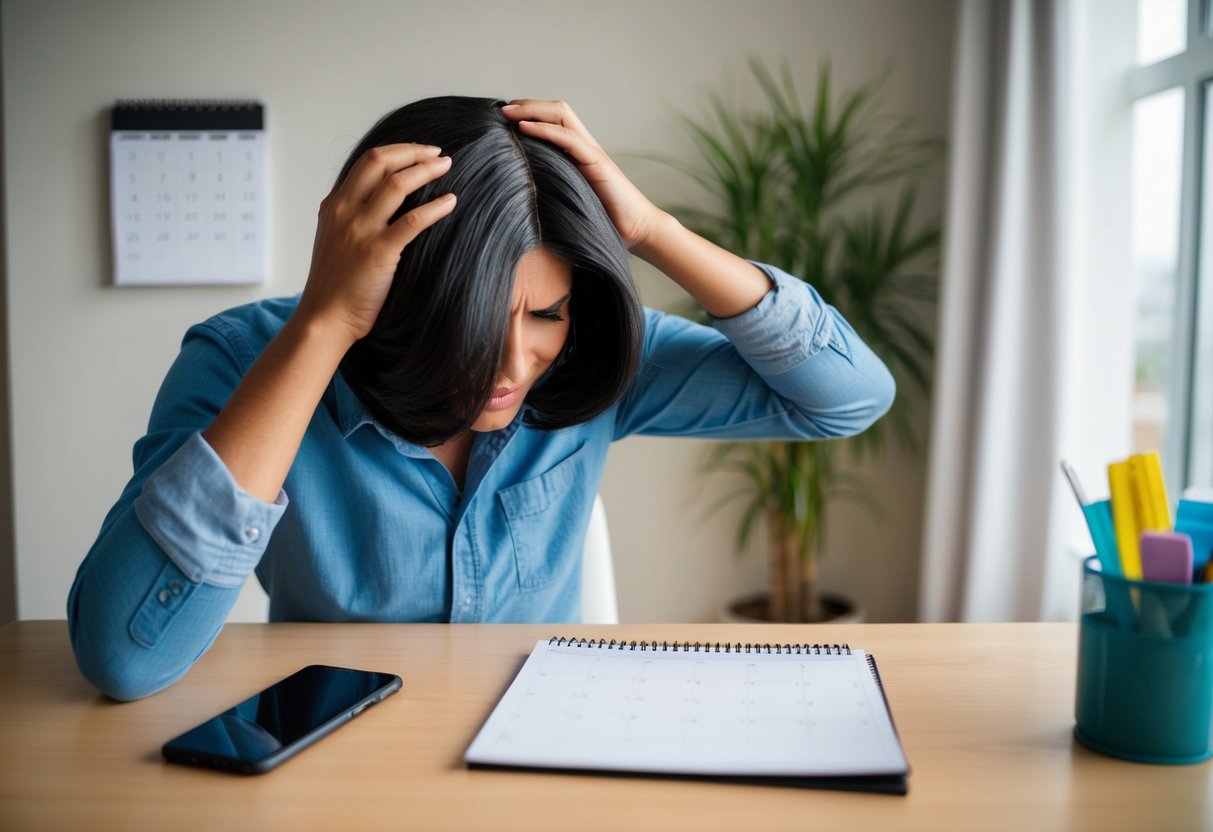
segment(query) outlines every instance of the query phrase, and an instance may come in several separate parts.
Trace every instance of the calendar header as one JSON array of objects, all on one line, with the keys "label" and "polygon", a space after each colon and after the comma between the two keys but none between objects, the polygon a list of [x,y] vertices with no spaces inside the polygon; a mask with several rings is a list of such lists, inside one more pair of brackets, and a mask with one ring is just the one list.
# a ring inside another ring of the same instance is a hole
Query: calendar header
[{"label": "calendar header", "polygon": [[235,100],[141,100],[116,100],[111,112],[111,131],[219,131],[264,130],[264,106],[258,102]]}]

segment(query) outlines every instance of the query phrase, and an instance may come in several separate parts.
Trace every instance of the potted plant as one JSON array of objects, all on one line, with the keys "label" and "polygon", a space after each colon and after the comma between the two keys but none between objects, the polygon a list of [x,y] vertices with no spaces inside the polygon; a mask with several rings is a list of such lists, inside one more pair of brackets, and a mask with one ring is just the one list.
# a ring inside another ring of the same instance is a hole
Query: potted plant
[{"label": "potted plant", "polygon": [[758,59],[749,64],[764,94],[764,106],[756,112],[733,113],[716,94],[709,98],[711,118],[703,122],[679,113],[701,158],[694,164],[665,160],[693,178],[716,203],[713,207],[674,205],[670,210],[689,227],[723,247],[805,278],[854,326],[860,336],[885,362],[898,382],[898,399],[887,417],[860,436],[844,440],[817,441],[733,442],[716,446],[706,463],[708,469],[735,472],[744,483],[712,507],[741,497],[746,505],[737,532],[737,548],[742,551],[759,517],[765,519],[769,548],[769,592],[765,610],[750,610],[748,615],[776,621],[817,621],[829,618],[815,579],[825,509],[832,500],[856,500],[874,511],[860,476],[845,469],[839,454],[846,447],[855,462],[880,447],[890,428],[903,446],[916,450],[919,438],[909,418],[906,393],[926,395],[934,343],[925,312],[937,294],[939,221],[918,222],[915,215],[916,183],[941,154],[940,140],[915,136],[910,120],[879,113],[879,80],[832,98],[829,65],[821,67],[813,102],[804,110],[787,65],[778,80]]}]

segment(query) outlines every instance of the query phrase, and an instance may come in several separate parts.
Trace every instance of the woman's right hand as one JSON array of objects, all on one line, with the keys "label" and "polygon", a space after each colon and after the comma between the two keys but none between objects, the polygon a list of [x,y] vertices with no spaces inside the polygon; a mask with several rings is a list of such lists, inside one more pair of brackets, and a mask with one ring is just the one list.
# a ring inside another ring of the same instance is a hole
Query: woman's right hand
[{"label": "woman's right hand", "polygon": [[448,172],[451,157],[441,156],[439,147],[404,143],[373,147],[361,157],[344,180],[321,201],[309,276],[296,314],[301,314],[353,342],[369,333],[385,301],[404,248],[422,232],[452,211],[457,199],[450,193],[414,208],[389,224],[389,220],[409,194]]}]

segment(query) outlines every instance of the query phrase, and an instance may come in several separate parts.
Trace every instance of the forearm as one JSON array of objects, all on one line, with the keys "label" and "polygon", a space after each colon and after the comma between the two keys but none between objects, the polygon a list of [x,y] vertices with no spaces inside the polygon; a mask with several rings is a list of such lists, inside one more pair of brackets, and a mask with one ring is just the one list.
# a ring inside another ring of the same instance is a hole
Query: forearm
[{"label": "forearm", "polygon": [[250,368],[228,402],[203,435],[240,486],[250,494],[268,502],[277,497],[296,455],[314,411],[351,342],[335,327],[326,326],[321,320],[296,313],[287,323]]},{"label": "forearm", "polygon": [[633,253],[660,270],[688,292],[705,311],[717,318],[729,318],[753,308],[773,288],[770,279],[753,264],[703,238],[683,226],[672,215],[662,212],[645,240],[633,248]]},{"label": "forearm", "polygon": [[733,317],[717,319],[709,329],[676,316],[646,311],[646,365],[660,370],[640,373],[616,414],[616,439],[635,433],[733,439],[829,438],[852,435],[863,430],[889,409],[896,386],[886,367],[846,322],[810,285],[773,267],[762,267],[776,286],[755,307]]},{"label": "forearm", "polygon": [[296,312],[251,367],[204,436],[241,488],[266,502],[276,498],[297,453],[313,413],[348,348],[372,329],[390,289],[402,251],[420,233],[453,211],[457,198],[449,193],[425,203],[392,220],[407,195],[447,173],[452,157],[439,157],[439,147],[400,143],[373,147],[361,156],[350,172],[321,203],[308,281]]}]

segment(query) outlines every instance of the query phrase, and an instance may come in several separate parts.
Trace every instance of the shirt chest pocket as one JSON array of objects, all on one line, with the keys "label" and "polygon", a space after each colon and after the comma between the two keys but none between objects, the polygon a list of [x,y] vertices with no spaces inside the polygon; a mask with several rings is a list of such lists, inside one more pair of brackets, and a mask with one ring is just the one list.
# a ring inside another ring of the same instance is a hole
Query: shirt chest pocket
[{"label": "shirt chest pocket", "polygon": [[523,590],[536,590],[548,585],[572,568],[574,559],[581,556],[577,543],[577,530],[585,526],[567,510],[581,511],[591,505],[584,492],[583,469],[588,456],[586,443],[582,443],[573,453],[542,474],[497,492],[497,497],[506,517],[514,552],[519,588]]}]

